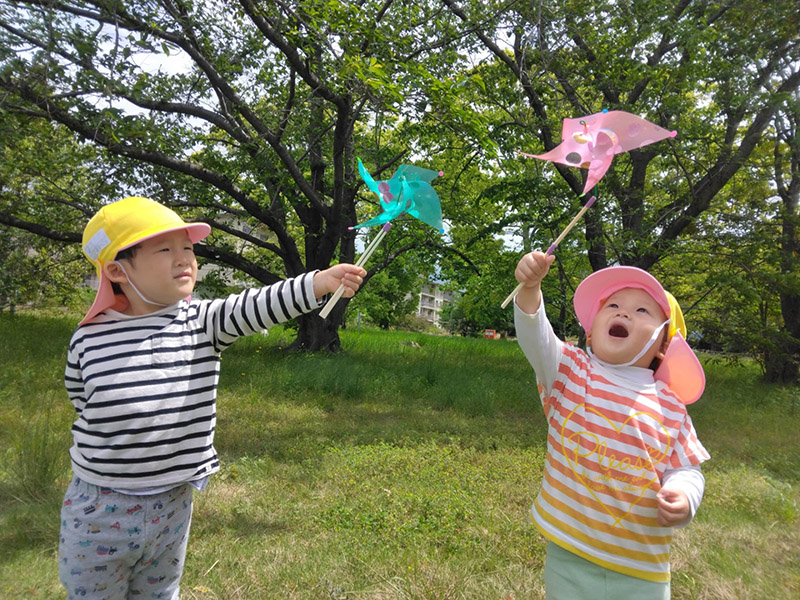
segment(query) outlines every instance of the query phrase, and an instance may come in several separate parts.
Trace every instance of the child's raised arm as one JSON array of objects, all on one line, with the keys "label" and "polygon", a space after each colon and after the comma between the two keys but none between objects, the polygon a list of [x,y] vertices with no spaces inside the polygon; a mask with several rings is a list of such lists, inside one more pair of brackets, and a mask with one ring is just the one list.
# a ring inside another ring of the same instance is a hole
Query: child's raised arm
[{"label": "child's raised arm", "polygon": [[517,294],[515,302],[524,313],[534,314],[538,309],[541,301],[541,282],[547,274],[555,256],[538,251],[534,251],[523,256],[519,262],[515,271],[515,279],[523,285]]}]

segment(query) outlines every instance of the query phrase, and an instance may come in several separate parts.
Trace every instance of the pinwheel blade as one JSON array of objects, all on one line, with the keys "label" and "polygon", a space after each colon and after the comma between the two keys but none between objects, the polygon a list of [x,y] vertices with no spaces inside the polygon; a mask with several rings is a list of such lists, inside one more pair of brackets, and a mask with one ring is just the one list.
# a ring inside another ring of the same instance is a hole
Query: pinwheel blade
[{"label": "pinwheel blade", "polygon": [[577,118],[565,118],[562,123],[562,141],[558,146],[543,154],[533,154],[521,153],[526,156],[558,163],[563,165],[588,169],[588,177],[582,193],[585,194],[599,182],[608,170],[613,159],[614,155],[641,147],[677,135],[676,131],[670,131],[637,116],[623,111],[605,111]]}]

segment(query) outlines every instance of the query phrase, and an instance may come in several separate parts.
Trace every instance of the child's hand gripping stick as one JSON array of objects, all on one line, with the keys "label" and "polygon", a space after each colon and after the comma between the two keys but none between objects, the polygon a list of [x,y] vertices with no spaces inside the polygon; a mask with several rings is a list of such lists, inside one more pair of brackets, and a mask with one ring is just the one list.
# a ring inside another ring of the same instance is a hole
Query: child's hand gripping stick
[{"label": "child's hand gripping stick", "polygon": [[[391,222],[387,222],[383,226],[380,231],[370,243],[356,263],[356,266],[363,267],[363,266],[380,243],[383,238],[392,226]],[[344,284],[340,285],[326,304],[320,311],[319,316],[322,318],[326,318],[341,297],[344,291]]]},{"label": "child's hand gripping stick", "polygon": [[[572,220],[546,251],[546,255],[552,254],[555,249],[596,200],[596,196],[593,195],[586,203]],[[505,308],[516,296],[522,288],[524,284],[520,282],[510,295],[505,299],[501,305],[501,308]]]}]

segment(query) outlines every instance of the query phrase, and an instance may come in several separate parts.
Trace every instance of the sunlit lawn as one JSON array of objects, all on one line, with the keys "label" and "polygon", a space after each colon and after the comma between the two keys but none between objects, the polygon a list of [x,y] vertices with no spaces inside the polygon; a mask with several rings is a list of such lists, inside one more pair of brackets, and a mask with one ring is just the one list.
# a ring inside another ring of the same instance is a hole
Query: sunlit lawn
[{"label": "sunlit lawn", "polygon": [[[223,357],[216,442],[224,466],[206,491],[195,495],[195,512],[182,590],[187,599],[331,598],[336,599],[533,599],[543,597],[541,580],[544,544],[529,522],[528,512],[541,478],[545,431],[531,370],[514,342],[366,330],[342,331],[344,353],[334,356],[287,355],[277,348],[290,342],[291,333],[281,330],[238,341]],[[714,457],[706,467],[707,493],[695,523],[677,535],[674,547],[673,599],[792,599],[800,596],[800,536],[797,511],[800,489],[800,390],[761,385],[755,365],[705,361],[709,391],[690,411],[701,439]],[[72,412],[61,383],[66,346],[76,318],[2,314],[0,318],[0,453],[0,598],[62,598],[55,559],[61,496],[69,476],[67,453]]]}]

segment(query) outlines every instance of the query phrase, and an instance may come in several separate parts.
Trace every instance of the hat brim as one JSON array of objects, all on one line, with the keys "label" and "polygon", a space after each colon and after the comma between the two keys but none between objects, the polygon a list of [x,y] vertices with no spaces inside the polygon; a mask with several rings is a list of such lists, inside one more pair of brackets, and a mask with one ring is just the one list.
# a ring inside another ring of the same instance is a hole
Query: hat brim
[{"label": "hat brim", "polygon": [[703,369],[698,359],[679,331],[671,339],[666,353],[654,375],[655,379],[664,383],[677,395],[683,404],[691,404],[698,400],[703,393],[706,381]]},{"label": "hat brim", "polygon": [[579,285],[574,294],[573,303],[577,318],[585,331],[590,331],[593,321],[603,302],[614,293],[626,288],[636,288],[644,290],[659,304],[667,318],[671,312],[668,298],[664,289],[655,277],[637,267],[615,266],[599,270],[586,277]]}]

